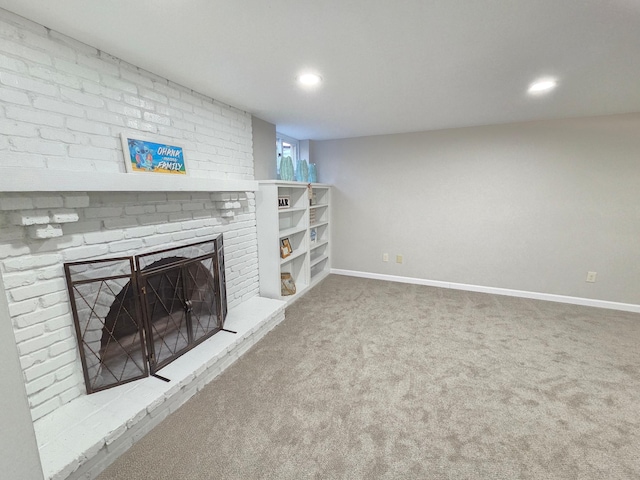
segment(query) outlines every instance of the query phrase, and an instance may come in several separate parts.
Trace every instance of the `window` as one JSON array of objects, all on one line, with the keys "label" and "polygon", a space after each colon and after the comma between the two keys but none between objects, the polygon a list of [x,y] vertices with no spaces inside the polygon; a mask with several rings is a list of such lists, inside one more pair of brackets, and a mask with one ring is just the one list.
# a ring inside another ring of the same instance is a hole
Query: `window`
[{"label": "window", "polygon": [[295,170],[299,153],[299,141],[285,135],[276,132],[277,161],[277,178],[280,179],[280,167],[281,159],[288,156],[291,157],[292,162]]}]

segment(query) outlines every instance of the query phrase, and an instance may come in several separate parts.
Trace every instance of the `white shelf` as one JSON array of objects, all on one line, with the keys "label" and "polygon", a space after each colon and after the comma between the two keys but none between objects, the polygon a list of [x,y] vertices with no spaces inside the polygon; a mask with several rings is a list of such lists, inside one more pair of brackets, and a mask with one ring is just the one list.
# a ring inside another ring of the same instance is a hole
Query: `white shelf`
[{"label": "white shelf", "polygon": [[328,244],[330,242],[327,240],[319,242],[318,242],[311,244],[310,245],[310,250],[314,250],[318,248]]},{"label": "white shelf", "polygon": [[277,210],[279,214],[286,213],[301,212],[306,211],[306,207],[292,207],[290,208]]},{"label": "white shelf", "polygon": [[321,222],[310,225],[310,228],[315,228],[320,227],[326,225],[330,224],[329,223],[328,221],[323,221],[325,222]]},{"label": "white shelf", "polygon": [[[293,181],[269,180],[260,180],[259,183],[261,185],[276,185],[282,187],[288,187],[307,188],[309,184],[308,183]],[[328,184],[318,183],[311,183],[312,188],[328,188],[332,186]]]},{"label": "white shelf", "polygon": [[310,261],[310,267],[313,267],[318,264],[328,259],[329,258],[326,254]]},{"label": "white shelf", "polygon": [[[317,187],[318,205],[309,206],[307,184],[296,182],[260,181],[256,197],[256,213],[258,225],[258,256],[260,272],[260,295],[283,300],[289,304],[299,298],[330,271],[330,185],[312,184],[315,193]],[[290,273],[296,285],[296,294],[291,296],[282,296],[280,275],[285,272]],[[291,242],[295,249],[289,257],[282,259],[279,254],[280,240],[285,237],[292,237]],[[322,240],[310,245],[310,228],[323,227]],[[290,196],[291,207],[287,209],[278,209],[278,196]],[[320,214],[323,221],[309,227],[309,213],[312,209]],[[311,260],[311,251],[322,255]]]},{"label": "white shelf", "polygon": [[305,227],[293,227],[288,229],[280,230],[279,233],[279,238],[282,238],[294,235],[294,234],[306,231],[308,229]]},{"label": "white shelf", "polygon": [[251,180],[214,179],[194,177],[186,175],[131,173],[116,173],[80,172],[57,170],[47,170],[11,167],[0,167],[0,192],[155,192],[172,192],[187,191],[191,192],[204,191],[209,192],[232,191],[256,191],[258,187],[258,182]]},{"label": "white shelf", "polygon": [[283,259],[281,257],[280,265],[284,265],[303,255],[304,255],[308,252],[307,251],[302,249],[298,249],[298,250],[294,252],[290,255],[287,257]]}]

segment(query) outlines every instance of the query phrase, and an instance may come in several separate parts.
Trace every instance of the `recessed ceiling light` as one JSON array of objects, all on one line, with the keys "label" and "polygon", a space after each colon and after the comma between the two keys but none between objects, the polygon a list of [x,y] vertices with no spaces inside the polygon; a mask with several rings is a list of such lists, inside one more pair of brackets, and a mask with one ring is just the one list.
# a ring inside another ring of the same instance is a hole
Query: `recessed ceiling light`
[{"label": "recessed ceiling light", "polygon": [[552,90],[557,87],[558,83],[557,79],[549,78],[541,79],[533,83],[529,86],[528,93],[533,94],[540,94],[548,92]]},{"label": "recessed ceiling light", "polygon": [[307,73],[301,75],[297,78],[299,83],[305,86],[315,86],[321,83],[322,79],[319,75],[311,73]]}]

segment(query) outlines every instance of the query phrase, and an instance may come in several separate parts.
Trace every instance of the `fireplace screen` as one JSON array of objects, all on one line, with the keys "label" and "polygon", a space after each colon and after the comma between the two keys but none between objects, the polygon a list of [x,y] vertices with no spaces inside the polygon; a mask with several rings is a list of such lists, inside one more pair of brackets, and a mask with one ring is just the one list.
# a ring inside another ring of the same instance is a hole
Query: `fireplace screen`
[{"label": "fireplace screen", "polygon": [[136,256],[65,264],[65,269],[87,391],[91,393],[135,380],[153,374],[182,354],[222,329],[227,312],[222,235],[213,240]]}]

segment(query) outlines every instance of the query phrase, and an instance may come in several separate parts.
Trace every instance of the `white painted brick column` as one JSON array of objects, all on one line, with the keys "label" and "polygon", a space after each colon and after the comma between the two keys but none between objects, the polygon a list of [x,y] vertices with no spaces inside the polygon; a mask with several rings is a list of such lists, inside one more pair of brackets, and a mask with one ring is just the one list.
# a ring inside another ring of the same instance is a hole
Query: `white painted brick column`
[{"label": "white painted brick column", "polygon": [[37,423],[63,405],[85,394],[62,266],[64,262],[128,255],[182,244],[224,233],[229,308],[258,294],[257,244],[254,194],[242,192],[220,193],[91,193],[91,174],[125,173],[120,133],[144,133],[183,146],[190,176],[216,180],[253,180],[251,115],[190,90],[84,44],[0,9],[0,147],[3,167],[34,168],[44,175],[53,170],[67,175],[87,175],[86,191],[67,193],[0,194],[0,268],[33,418]]}]

